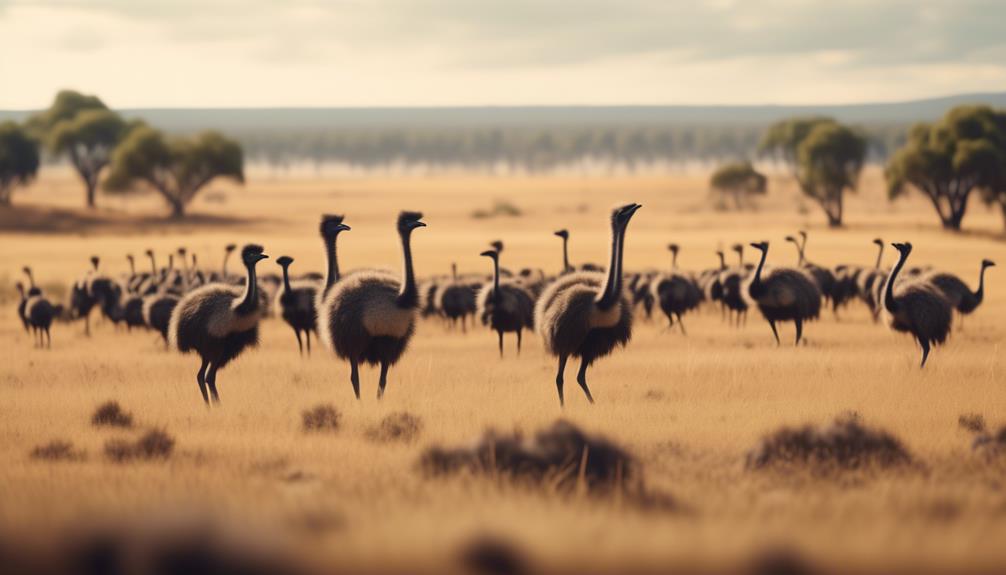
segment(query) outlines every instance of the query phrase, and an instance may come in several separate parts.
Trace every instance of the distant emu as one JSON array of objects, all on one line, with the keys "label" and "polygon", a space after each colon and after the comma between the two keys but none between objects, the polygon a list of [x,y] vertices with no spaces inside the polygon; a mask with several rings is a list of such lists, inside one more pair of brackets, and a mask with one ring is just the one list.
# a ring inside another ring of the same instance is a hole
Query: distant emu
[{"label": "distant emu", "polygon": [[500,277],[499,252],[492,250],[486,250],[479,255],[493,259],[493,283],[484,285],[478,295],[479,315],[487,317],[490,329],[497,331],[500,357],[503,357],[503,337],[505,332],[515,332],[517,339],[517,352],[519,356],[521,348],[522,333],[524,329],[533,329],[534,300],[530,292],[514,281],[502,282]]},{"label": "distant emu", "polygon": [[467,332],[467,320],[469,316],[474,316],[476,309],[476,295],[475,290],[469,283],[459,281],[457,271],[457,265],[452,263],[452,280],[438,290],[437,295],[439,302],[437,307],[448,321],[453,328],[460,319],[462,334]]},{"label": "distant emu", "polygon": [[31,268],[25,266],[23,270],[29,281],[29,288],[24,305],[24,318],[33,333],[36,347],[51,347],[51,336],[50,329],[56,314],[56,309],[50,301],[43,296],[41,289],[36,286]]},{"label": "distant emu", "polygon": [[899,260],[887,278],[882,291],[882,307],[887,313],[890,327],[896,331],[911,333],[922,349],[922,357],[920,367],[924,368],[932,345],[944,344],[950,332],[952,321],[952,307],[936,286],[926,281],[910,281],[898,282],[898,277],[912,250],[912,243],[892,243],[900,255]]},{"label": "distant emu", "polygon": [[381,365],[378,399],[382,398],[386,387],[388,370],[401,358],[414,332],[419,300],[414,271],[411,247],[411,237],[413,230],[427,225],[421,221],[422,213],[405,211],[400,213],[397,223],[397,231],[402,245],[404,272],[400,280],[386,271],[374,270],[358,271],[336,283],[319,309],[319,334],[324,343],[340,357],[350,362],[351,372],[350,378],[356,398],[360,399],[359,362]]},{"label": "distant emu", "polygon": [[219,403],[216,381],[217,372],[248,348],[258,344],[258,324],[266,309],[256,281],[256,264],[267,257],[259,245],[247,245],[242,249],[241,257],[246,270],[246,280],[243,288],[216,283],[212,283],[190,292],[179,301],[171,316],[169,338],[173,346],[183,353],[195,350],[201,358],[201,366],[197,374],[197,382],[204,401],[209,405],[211,395],[214,402]]},{"label": "distant emu", "polygon": [[660,308],[668,319],[669,327],[673,327],[675,316],[682,334],[687,335],[682,319],[683,315],[699,306],[702,300],[702,293],[695,282],[688,276],[678,271],[677,260],[680,247],[676,244],[670,244],[668,248],[672,255],[672,263],[670,273],[658,276],[650,285],[654,297]]},{"label": "distant emu", "polygon": [[778,321],[794,321],[796,329],[795,345],[799,344],[802,337],[803,322],[819,318],[821,303],[821,294],[817,285],[803,270],[783,267],[772,268],[763,278],[763,270],[770,243],[764,242],[752,243],[752,247],[761,251],[761,256],[752,280],[748,287],[747,292],[769,324],[778,346],[780,341],[776,325]]},{"label": "distant emu", "polygon": [[278,304],[283,320],[293,329],[297,340],[300,353],[304,354],[304,345],[301,334],[305,333],[306,337],[308,356],[311,352],[311,333],[316,330],[316,314],[314,302],[320,287],[316,282],[307,281],[291,282],[289,275],[289,267],[294,261],[290,256],[280,256],[276,261],[282,268],[282,286],[277,296]]},{"label": "distant emu", "polygon": [[562,256],[563,264],[561,274],[565,274],[574,271],[573,267],[570,263],[568,253],[569,232],[565,229],[561,229],[554,232],[554,235],[562,239]]},{"label": "distant emu", "polygon": [[949,273],[937,273],[925,276],[925,280],[932,284],[939,289],[951,305],[961,316],[961,323],[963,323],[963,316],[973,313],[984,300],[985,274],[987,268],[996,266],[992,260],[984,259],[981,263],[978,287],[977,291],[972,292],[970,288],[956,275]]},{"label": "distant emu", "polygon": [[622,267],[625,233],[631,217],[642,206],[632,203],[613,210],[611,217],[611,245],[610,262],[606,272],[580,272],[563,275],[547,287],[539,298],[535,308],[535,324],[548,353],[558,358],[556,384],[560,405],[564,405],[564,369],[569,356],[581,358],[577,380],[590,403],[594,402],[586,380],[586,371],[594,361],[612,352],[616,347],[625,345],[631,339],[632,307],[623,290]]}]

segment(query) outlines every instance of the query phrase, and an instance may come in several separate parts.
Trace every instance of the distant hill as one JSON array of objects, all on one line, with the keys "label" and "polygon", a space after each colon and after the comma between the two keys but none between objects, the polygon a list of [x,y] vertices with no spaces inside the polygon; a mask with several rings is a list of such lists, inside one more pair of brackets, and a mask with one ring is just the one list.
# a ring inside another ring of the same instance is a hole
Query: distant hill
[{"label": "distant hill", "polygon": [[[970,94],[892,103],[869,103],[842,105],[775,106],[568,106],[404,108],[228,108],[182,109],[150,108],[121,110],[125,116],[141,118],[154,125],[173,132],[188,132],[211,128],[233,133],[270,131],[387,128],[442,128],[593,125],[612,126],[656,125],[763,125],[782,118],[797,115],[828,115],[844,122],[859,124],[905,124],[936,119],[953,106],[968,103],[980,103],[1006,108],[1006,92],[998,93]],[[0,111],[0,119],[22,119],[31,112],[21,111]]]}]

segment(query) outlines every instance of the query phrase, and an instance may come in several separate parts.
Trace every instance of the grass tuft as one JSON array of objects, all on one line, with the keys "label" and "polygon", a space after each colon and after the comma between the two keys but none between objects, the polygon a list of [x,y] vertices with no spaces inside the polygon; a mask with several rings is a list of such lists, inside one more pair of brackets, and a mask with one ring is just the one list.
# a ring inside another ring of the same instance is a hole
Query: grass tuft
[{"label": "grass tuft", "polygon": [[367,430],[366,437],[371,440],[384,443],[393,442],[410,443],[418,437],[422,430],[422,422],[419,417],[408,412],[394,412],[383,418],[379,424]]},{"label": "grass tuft", "polygon": [[981,414],[975,413],[968,413],[964,414],[961,414],[958,419],[958,425],[962,428],[973,433],[983,433],[986,429],[986,423],[984,418]]},{"label": "grass tuft", "polygon": [[339,412],[334,406],[327,404],[321,404],[307,410],[302,413],[302,427],[305,432],[333,432],[338,430],[340,424],[341,416]]},{"label": "grass tuft", "polygon": [[109,440],[105,445],[105,455],[111,460],[118,463],[123,463],[135,460],[143,460],[168,459],[173,451],[176,440],[165,431],[160,429],[151,429],[135,441],[120,439]]},{"label": "grass tuft", "polygon": [[133,418],[132,414],[124,411],[117,401],[107,401],[99,406],[95,411],[91,419],[92,425],[99,427],[107,426],[110,427],[131,428],[133,424]]},{"label": "grass tuft", "polygon": [[529,563],[525,556],[510,541],[494,536],[482,535],[468,542],[461,547],[459,555],[459,561],[466,572],[488,575],[520,575],[530,572]]},{"label": "grass tuft", "polygon": [[30,452],[31,459],[51,461],[78,461],[85,459],[85,452],[76,450],[71,442],[63,440],[54,440],[50,442],[36,447]]}]

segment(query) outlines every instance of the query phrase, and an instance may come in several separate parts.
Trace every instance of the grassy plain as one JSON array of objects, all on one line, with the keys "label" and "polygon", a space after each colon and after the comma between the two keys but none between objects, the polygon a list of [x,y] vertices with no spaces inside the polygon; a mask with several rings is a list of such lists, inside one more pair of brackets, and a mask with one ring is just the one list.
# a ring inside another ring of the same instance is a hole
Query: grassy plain
[{"label": "grassy plain", "polygon": [[[920,372],[913,342],[871,322],[859,303],[835,319],[829,312],[805,330],[809,346],[776,348],[767,324],[754,312],[741,330],[723,324],[717,310],[703,310],[687,317],[688,338],[655,322],[639,321],[631,345],[593,368],[590,382],[598,403],[590,407],[574,384],[561,411],[555,396],[553,363],[533,336],[518,359],[509,337],[505,359],[497,358],[493,334],[481,329],[462,336],[433,321],[422,321],[409,353],[392,371],[385,400],[376,402],[376,371],[363,371],[363,401],[353,400],[347,367],[322,349],[302,361],[289,328],[274,319],[264,323],[262,345],[219,374],[222,408],[204,409],[194,379],[198,359],[166,352],[154,336],[99,324],[88,339],[79,324],[57,324],[51,351],[36,350],[16,320],[11,286],[22,264],[32,263],[41,284],[65,285],[84,272],[89,254],[103,255],[109,272],[125,272],[124,253],[189,247],[205,266],[218,266],[224,243],[259,241],[271,256],[293,255],[295,270],[321,270],[323,257],[316,222],[322,212],[345,213],[353,230],[339,238],[342,266],[400,265],[392,223],[398,209],[421,209],[429,226],[414,235],[418,274],[445,274],[456,260],[462,272],[488,272],[488,262],[477,255],[493,238],[505,240],[504,265],[558,268],[560,251],[553,229],[569,227],[574,261],[603,261],[607,247],[606,210],[619,201],[642,203],[629,229],[626,269],[663,268],[670,263],[664,246],[671,240],[683,245],[681,266],[696,270],[714,265],[715,246],[768,238],[771,263],[792,264],[796,251],[781,238],[803,226],[812,232],[808,256],[820,264],[873,262],[872,237],[914,242],[913,262],[953,271],[973,285],[983,256],[1006,263],[998,216],[975,205],[964,235],[944,234],[922,201],[887,204],[878,171],[869,170],[860,193],[849,200],[847,230],[827,230],[813,205],[800,213],[793,187],[780,178],[757,214],[716,213],[706,199],[705,174],[521,177],[455,175],[338,177],[254,174],[244,189],[221,184],[194,205],[195,223],[163,222],[155,199],[108,199],[100,214],[83,222],[75,210],[83,195],[71,175],[54,170],[14,200],[24,208],[0,216],[0,361],[0,532],[50,535],[94,522],[195,518],[247,533],[329,570],[431,572],[458,571],[458,551],[474,537],[488,534],[510,541],[538,571],[585,572],[743,570],[768,550],[788,550],[823,572],[1005,571],[1006,567],[1006,464],[977,457],[956,421],[961,413],[980,413],[995,427],[1006,423],[1005,295],[1000,267],[990,270],[987,301]],[[674,495],[679,511],[638,510],[611,500],[559,496],[482,478],[428,479],[416,471],[416,461],[426,445],[467,443],[488,427],[532,432],[561,416],[623,444],[643,462],[647,484]],[[899,436],[922,466],[917,470],[832,477],[747,471],[743,456],[763,435],[785,424],[825,423],[848,409]],[[95,406],[111,398],[133,413],[140,427],[163,427],[178,441],[168,461],[116,464],[102,455],[105,441],[139,433],[93,428],[89,421]],[[367,430],[395,411],[407,411],[422,418],[423,430],[414,443],[378,443],[367,438]],[[338,432],[305,435],[300,412],[320,403],[332,403],[344,415]],[[87,454],[83,460],[56,462],[31,459],[30,450],[53,439],[67,439]],[[472,218],[502,199],[522,210],[521,217]]]}]

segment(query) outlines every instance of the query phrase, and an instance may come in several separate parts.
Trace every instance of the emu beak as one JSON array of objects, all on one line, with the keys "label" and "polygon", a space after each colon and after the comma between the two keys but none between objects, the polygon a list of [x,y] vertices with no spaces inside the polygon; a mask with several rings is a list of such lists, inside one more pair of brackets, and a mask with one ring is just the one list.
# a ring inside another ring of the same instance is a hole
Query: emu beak
[{"label": "emu beak", "polygon": [[498,253],[492,250],[487,250],[480,253],[480,256],[489,257],[495,257]]},{"label": "emu beak", "polygon": [[350,231],[351,227],[345,224],[339,224],[337,227],[338,230],[343,231]]}]

